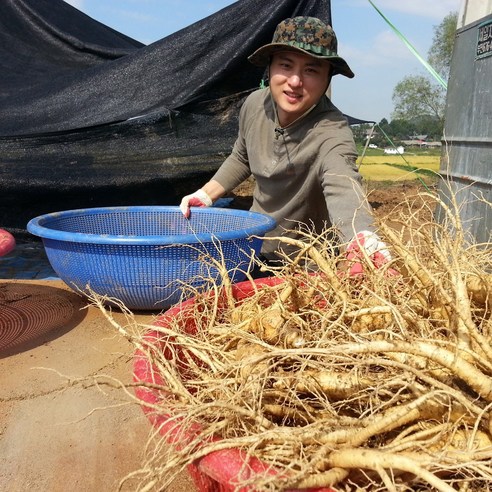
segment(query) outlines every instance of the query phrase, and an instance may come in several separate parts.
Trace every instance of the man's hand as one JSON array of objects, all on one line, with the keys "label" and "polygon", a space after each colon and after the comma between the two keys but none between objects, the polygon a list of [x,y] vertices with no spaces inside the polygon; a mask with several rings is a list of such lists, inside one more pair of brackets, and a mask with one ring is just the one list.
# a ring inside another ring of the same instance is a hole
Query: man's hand
[{"label": "man's hand", "polygon": [[363,265],[361,260],[364,256],[364,252],[369,257],[376,268],[380,268],[385,264],[389,262],[392,258],[387,246],[375,233],[368,231],[361,231],[356,235],[347,248],[346,253],[346,259],[349,264],[348,272],[350,276],[359,275],[363,273]]},{"label": "man's hand", "polygon": [[179,207],[185,218],[190,218],[190,206],[203,207],[208,207],[212,206],[213,202],[209,195],[202,189],[200,189],[195,192],[182,198],[181,202]]}]

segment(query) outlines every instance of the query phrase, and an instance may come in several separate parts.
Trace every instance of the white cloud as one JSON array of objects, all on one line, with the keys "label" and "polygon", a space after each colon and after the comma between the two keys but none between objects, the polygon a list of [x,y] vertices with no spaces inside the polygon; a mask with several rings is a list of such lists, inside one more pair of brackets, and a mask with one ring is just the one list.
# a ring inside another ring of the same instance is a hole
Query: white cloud
[{"label": "white cloud", "polygon": [[[414,56],[410,51],[392,31],[386,30],[380,32],[366,43],[362,49],[351,45],[340,44],[339,54],[354,65],[369,67],[394,67],[398,66],[403,67],[411,61],[415,60]],[[424,53],[424,59],[426,54]]]},{"label": "white cloud", "polygon": [[391,11],[431,18],[440,21],[451,12],[458,12],[461,4],[461,0],[418,0],[406,1],[384,0],[373,0],[374,5],[380,9],[383,14],[386,14]]},{"label": "white cloud", "polygon": [[79,10],[83,10],[84,6],[84,0],[65,0],[65,2],[71,5]]}]

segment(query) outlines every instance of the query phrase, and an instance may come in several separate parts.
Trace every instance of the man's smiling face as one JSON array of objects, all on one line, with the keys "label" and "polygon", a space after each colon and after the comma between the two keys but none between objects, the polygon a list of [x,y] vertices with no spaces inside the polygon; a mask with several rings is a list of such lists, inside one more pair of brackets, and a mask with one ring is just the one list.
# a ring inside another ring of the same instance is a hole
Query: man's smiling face
[{"label": "man's smiling face", "polygon": [[328,61],[315,58],[306,54],[290,51],[284,51],[273,54],[269,70],[270,88],[273,98],[277,105],[278,116],[280,125],[285,127],[301,116],[314,105],[316,104],[327,90],[330,78],[330,65]]}]

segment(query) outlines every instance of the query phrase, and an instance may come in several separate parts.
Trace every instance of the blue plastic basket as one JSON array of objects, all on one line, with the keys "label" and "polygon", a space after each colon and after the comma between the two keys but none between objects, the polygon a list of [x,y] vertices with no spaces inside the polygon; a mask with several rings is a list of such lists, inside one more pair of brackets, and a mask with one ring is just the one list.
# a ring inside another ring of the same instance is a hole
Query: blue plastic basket
[{"label": "blue plastic basket", "polygon": [[267,215],[240,210],[216,208],[193,208],[190,219],[185,219],[177,206],[134,206],[95,208],[64,211],[43,215],[33,219],[26,225],[29,232],[42,238],[49,261],[60,278],[75,291],[82,294],[92,291],[99,295],[117,299],[130,309],[141,310],[152,310],[166,308],[193,294],[193,289],[205,290],[213,283],[220,281],[218,271],[210,259],[218,261],[225,266],[233,282],[244,280],[252,255],[257,254],[261,248],[263,235],[275,227],[275,221]]}]

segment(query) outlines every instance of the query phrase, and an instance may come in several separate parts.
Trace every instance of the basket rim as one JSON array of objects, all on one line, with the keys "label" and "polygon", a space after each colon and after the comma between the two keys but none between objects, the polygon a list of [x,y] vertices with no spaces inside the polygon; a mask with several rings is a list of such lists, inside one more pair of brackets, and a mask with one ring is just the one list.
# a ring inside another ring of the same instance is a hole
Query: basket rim
[{"label": "basket rim", "polygon": [[261,236],[276,227],[276,221],[271,216],[261,213],[249,211],[216,207],[192,209],[192,216],[207,215],[227,215],[239,217],[261,219],[259,223],[242,229],[215,233],[199,233],[164,235],[145,235],[138,236],[82,233],[62,231],[45,227],[50,221],[57,220],[61,218],[85,215],[108,214],[120,212],[176,212],[185,220],[191,220],[184,218],[178,206],[115,206],[111,207],[99,207],[68,210],[41,215],[30,220],[27,225],[27,230],[32,234],[47,239],[69,242],[97,244],[148,245],[169,245],[192,244],[242,239],[254,236]]}]

